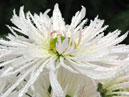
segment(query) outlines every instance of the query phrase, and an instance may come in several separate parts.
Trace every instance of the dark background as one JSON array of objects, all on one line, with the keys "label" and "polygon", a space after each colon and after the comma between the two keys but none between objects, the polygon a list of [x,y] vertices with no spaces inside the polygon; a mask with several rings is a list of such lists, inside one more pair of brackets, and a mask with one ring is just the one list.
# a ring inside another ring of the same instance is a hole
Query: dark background
[{"label": "dark background", "polygon": [[[5,37],[6,34],[10,32],[6,26],[5,25],[5,24],[12,25],[10,21],[11,16],[12,18],[12,13],[13,9],[17,9],[16,10],[18,14],[20,6],[24,5],[25,9],[25,11],[31,11],[33,14],[34,12],[39,14],[39,12],[43,12],[47,9],[49,8],[53,10],[55,3],[59,3],[61,11],[66,22],[69,24],[72,16],[76,13],[75,12],[81,9],[81,5],[85,6],[87,10],[87,15],[85,16],[89,19],[94,19],[98,14],[100,19],[104,19],[105,20],[105,24],[108,24],[109,26],[105,33],[109,32],[110,31],[114,31],[112,30],[118,29],[122,30],[121,34],[124,34],[128,29],[129,31],[129,0],[0,0],[0,37]],[[124,42],[124,43],[129,44],[129,36]],[[51,13],[50,14],[51,16]]]}]

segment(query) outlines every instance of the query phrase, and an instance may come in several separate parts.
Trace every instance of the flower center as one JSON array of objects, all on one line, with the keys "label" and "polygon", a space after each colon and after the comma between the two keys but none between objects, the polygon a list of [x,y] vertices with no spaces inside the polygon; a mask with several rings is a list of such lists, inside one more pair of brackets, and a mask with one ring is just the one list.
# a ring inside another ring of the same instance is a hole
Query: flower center
[{"label": "flower center", "polygon": [[[56,44],[58,41],[56,36],[55,38],[51,38],[50,41],[49,53],[53,54],[57,54],[58,53],[56,49]],[[60,36],[61,42],[63,42],[65,38],[66,37]],[[70,38],[69,37],[69,39],[70,39]]]},{"label": "flower center", "polygon": [[53,55],[56,55],[58,58],[62,56],[62,57],[69,56],[75,56],[73,52],[77,51],[74,49],[77,49],[79,41],[77,44],[71,37],[66,37],[65,35],[61,35],[61,34],[55,31],[52,32],[50,34],[49,48],[48,52]]}]

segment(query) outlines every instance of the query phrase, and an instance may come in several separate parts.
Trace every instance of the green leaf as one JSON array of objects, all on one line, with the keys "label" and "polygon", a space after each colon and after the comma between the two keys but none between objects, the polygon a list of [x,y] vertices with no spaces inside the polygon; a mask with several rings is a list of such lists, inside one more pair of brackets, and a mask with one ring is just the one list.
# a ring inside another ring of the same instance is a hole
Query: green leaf
[{"label": "green leaf", "polygon": [[113,19],[109,22],[110,28],[109,26],[109,30],[114,31],[112,30],[118,29],[122,30],[122,33],[124,33],[128,30],[129,24],[129,10],[125,11],[121,13],[120,13],[112,18]]}]

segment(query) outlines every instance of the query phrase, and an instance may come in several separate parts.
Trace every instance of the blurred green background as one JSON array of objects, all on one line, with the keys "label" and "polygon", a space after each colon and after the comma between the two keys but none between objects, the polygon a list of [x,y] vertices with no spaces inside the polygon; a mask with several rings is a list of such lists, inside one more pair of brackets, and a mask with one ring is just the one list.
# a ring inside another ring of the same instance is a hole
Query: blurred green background
[{"label": "blurred green background", "polygon": [[[6,35],[10,32],[6,26],[5,25],[5,24],[12,25],[10,21],[11,16],[12,18],[12,12],[14,8],[15,10],[16,8],[17,14],[20,7],[20,6],[24,5],[25,7],[25,11],[29,11],[29,9],[32,13],[36,12],[34,13],[44,12],[47,8],[53,9],[55,3],[59,3],[60,7],[61,10],[64,18],[67,23],[70,23],[71,18],[75,13],[77,11],[81,9],[81,5],[85,6],[87,9],[87,18],[90,19],[94,19],[98,14],[100,19],[104,19],[105,20],[105,24],[108,24],[109,26],[109,27],[105,33],[109,32],[110,31],[114,31],[112,30],[118,29],[122,30],[121,34],[122,34],[129,30],[129,0],[0,0],[0,37],[4,37]],[[124,43],[129,44],[129,36],[124,42]],[[51,13],[50,14],[51,16]]]}]

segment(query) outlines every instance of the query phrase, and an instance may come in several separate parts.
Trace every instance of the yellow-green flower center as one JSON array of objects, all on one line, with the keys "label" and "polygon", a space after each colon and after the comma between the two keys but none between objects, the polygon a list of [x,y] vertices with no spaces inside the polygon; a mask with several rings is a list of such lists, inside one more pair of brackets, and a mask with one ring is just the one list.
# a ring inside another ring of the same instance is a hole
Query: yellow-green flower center
[{"label": "yellow-green flower center", "polygon": [[[57,41],[57,37],[55,38],[51,38],[50,41],[50,45],[49,49],[50,47],[49,52],[52,53],[56,54],[57,53],[56,48],[56,44],[58,40]],[[61,42],[63,42],[65,38],[66,37],[60,36]]]},{"label": "yellow-green flower center", "polygon": [[[49,50],[48,52],[51,54],[55,54],[59,55],[58,51],[56,49],[56,45],[58,42],[58,38],[56,37],[54,38],[52,38],[50,39]],[[59,37],[61,41],[61,44],[65,39],[65,37],[63,36],[59,36]],[[70,37],[68,37],[68,43],[71,47],[72,43],[69,44],[70,40]]]},{"label": "yellow-green flower center", "polygon": [[[56,35],[56,37],[53,37],[53,34],[58,32],[52,32],[50,36],[49,47],[48,52],[53,55],[56,55],[59,59],[61,56],[64,57],[66,55],[63,53],[69,51],[69,48],[72,46],[74,46],[74,48],[72,48],[72,50],[77,49],[77,45],[75,41],[71,40],[71,38],[69,37],[65,37],[59,34]],[[61,53],[58,51],[62,49],[62,46],[64,46],[64,48],[62,52]],[[72,54],[67,54],[70,56],[75,56]],[[58,48],[56,47],[58,44]],[[61,47],[61,48],[59,47],[60,45]]]}]

